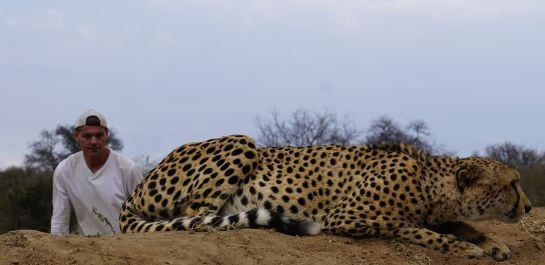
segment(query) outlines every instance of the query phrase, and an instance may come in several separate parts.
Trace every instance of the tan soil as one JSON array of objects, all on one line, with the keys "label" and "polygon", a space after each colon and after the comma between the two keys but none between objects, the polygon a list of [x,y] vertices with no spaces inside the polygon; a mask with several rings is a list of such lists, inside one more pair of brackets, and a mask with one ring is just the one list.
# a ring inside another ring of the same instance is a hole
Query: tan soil
[{"label": "tan soil", "polygon": [[273,265],[290,264],[385,264],[389,265],[404,264],[545,264],[545,208],[537,208],[519,224],[505,224],[493,221],[474,224],[480,229],[496,239],[507,244],[513,250],[513,258],[500,263],[488,257],[476,259],[459,258],[444,254],[415,245],[380,239],[357,239],[327,235],[303,237],[293,237],[266,230],[247,229],[232,231],[210,232],[181,232],[119,235],[98,237],[66,236],[55,236],[31,230],[19,230],[0,235],[0,264],[165,264],[269,264]]}]

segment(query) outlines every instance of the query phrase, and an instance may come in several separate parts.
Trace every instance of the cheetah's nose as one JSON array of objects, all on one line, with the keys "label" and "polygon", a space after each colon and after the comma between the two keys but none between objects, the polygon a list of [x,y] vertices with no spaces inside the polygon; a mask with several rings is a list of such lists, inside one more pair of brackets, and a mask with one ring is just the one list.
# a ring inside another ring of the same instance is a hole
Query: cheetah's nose
[{"label": "cheetah's nose", "polygon": [[532,207],[529,203],[528,205],[525,205],[525,212],[528,213],[531,211]]}]

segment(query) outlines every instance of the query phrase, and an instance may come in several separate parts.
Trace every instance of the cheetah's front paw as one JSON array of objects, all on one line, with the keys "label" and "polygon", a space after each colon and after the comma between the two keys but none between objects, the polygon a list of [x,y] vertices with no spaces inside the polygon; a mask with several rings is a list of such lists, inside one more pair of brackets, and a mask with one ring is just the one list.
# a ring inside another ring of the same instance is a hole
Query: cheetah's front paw
[{"label": "cheetah's front paw", "polygon": [[511,250],[504,244],[499,242],[491,241],[493,240],[488,240],[481,244],[480,245],[484,250],[486,254],[492,257],[497,261],[503,261],[511,257]]}]

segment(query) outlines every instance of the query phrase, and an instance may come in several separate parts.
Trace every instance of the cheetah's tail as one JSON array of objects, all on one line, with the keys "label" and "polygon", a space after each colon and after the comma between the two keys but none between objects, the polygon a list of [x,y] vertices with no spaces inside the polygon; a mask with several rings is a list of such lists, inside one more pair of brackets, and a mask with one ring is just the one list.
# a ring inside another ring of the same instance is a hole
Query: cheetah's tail
[{"label": "cheetah's tail", "polygon": [[203,217],[178,217],[171,220],[154,221],[149,222],[127,210],[124,215],[132,214],[130,218],[122,218],[121,226],[123,233],[132,232],[149,232],[158,231],[187,230],[200,231],[210,229],[215,229],[244,228],[257,228],[261,227],[272,228],[279,232],[290,235],[314,235],[319,233],[321,229],[320,224],[316,222],[296,220],[285,217],[277,213],[261,208],[257,208],[233,215],[221,216],[211,215]]},{"label": "cheetah's tail", "polygon": [[261,208],[256,208],[251,210],[232,215],[221,216],[211,215],[203,217],[182,217],[176,218],[169,222],[171,230],[207,230],[207,228],[219,229],[240,228],[257,228],[261,227],[272,228],[279,232],[290,235],[312,235],[320,233],[320,224],[316,222],[303,221],[286,218],[277,213]]},{"label": "cheetah's tail", "polygon": [[320,233],[321,229],[320,224],[317,222],[297,220],[288,218],[274,212],[261,208],[256,208],[251,210],[234,215],[220,217],[218,216],[208,216],[203,219],[203,224],[221,228],[230,226],[254,228],[263,227],[272,228],[279,232],[290,235],[314,235]]}]

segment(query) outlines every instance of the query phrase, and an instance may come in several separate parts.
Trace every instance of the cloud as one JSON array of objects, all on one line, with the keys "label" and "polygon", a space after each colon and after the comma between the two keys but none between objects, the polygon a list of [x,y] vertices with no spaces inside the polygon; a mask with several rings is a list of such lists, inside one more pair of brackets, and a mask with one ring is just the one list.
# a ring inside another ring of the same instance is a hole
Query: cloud
[{"label": "cloud", "polygon": [[264,27],[279,27],[317,30],[351,38],[360,36],[370,32],[383,31],[385,27],[394,27],[403,28],[407,23],[419,26],[432,27],[436,25],[447,24],[456,26],[480,23],[492,24],[506,20],[527,19],[528,16],[545,15],[545,7],[540,0],[522,0],[515,2],[507,0],[497,0],[493,1],[485,0],[261,0],[257,1],[237,0],[188,0],[184,1],[168,0],[145,0],[147,7],[157,11],[162,12],[170,17],[198,16],[201,20],[200,26],[220,21],[245,29],[251,29],[258,30]]},{"label": "cloud", "polygon": [[62,13],[55,8],[47,7],[43,8],[30,8],[20,13],[12,14],[3,18],[4,24],[8,26],[13,29],[23,30],[28,31],[44,31],[48,32],[55,31],[60,31],[66,27],[66,19]]},{"label": "cloud", "polygon": [[4,18],[4,24],[11,27],[16,27],[19,23],[16,18],[11,18],[7,17],[9,18]]},{"label": "cloud", "polygon": [[164,47],[174,46],[173,45],[175,44],[175,39],[174,35],[169,32],[163,31],[162,31],[157,34],[157,40],[158,44]]},{"label": "cloud", "polygon": [[99,39],[99,34],[100,34],[96,26],[89,24],[85,24],[87,25],[82,25],[77,27],[77,33],[79,38],[84,41],[95,41]]},{"label": "cloud", "polygon": [[522,0],[515,2],[507,0],[498,0],[494,1],[484,0],[367,0],[263,0],[257,1],[235,0],[189,0],[185,1],[169,0],[147,0],[146,3],[150,6],[167,10],[181,10],[190,8],[201,7],[208,8],[253,9],[254,13],[246,13],[247,17],[257,13],[261,15],[271,15],[283,13],[289,13],[293,11],[300,12],[305,12],[305,10],[318,10],[334,12],[338,12],[346,14],[361,13],[373,13],[377,14],[392,13],[417,13],[435,15],[447,14],[468,17],[495,17],[508,14],[541,13],[545,13],[545,7],[540,0]]}]

